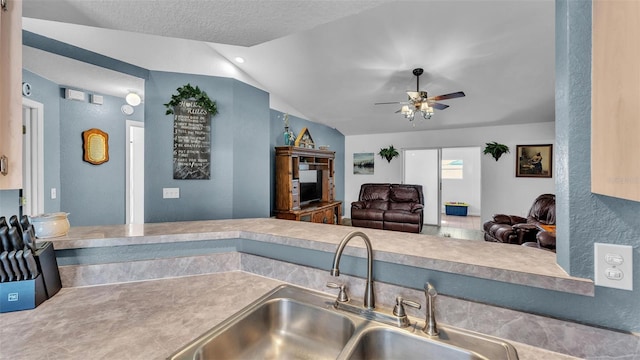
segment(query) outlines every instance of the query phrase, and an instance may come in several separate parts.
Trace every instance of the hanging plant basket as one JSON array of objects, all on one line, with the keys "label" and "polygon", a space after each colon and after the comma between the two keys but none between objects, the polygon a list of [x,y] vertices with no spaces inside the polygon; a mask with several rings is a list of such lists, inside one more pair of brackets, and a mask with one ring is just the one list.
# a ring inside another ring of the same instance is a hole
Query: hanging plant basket
[{"label": "hanging plant basket", "polygon": [[391,145],[387,148],[381,148],[380,152],[378,154],[381,158],[385,159],[390,163],[391,160],[399,155],[399,152],[392,146],[394,145]]},{"label": "hanging plant basket", "polygon": [[166,115],[174,114],[174,107],[179,105],[182,100],[195,100],[196,104],[208,112],[211,117],[215,116],[218,112],[216,102],[210,99],[204,91],[200,90],[198,86],[194,87],[189,83],[177,89],[178,94],[172,95],[170,101],[163,106],[167,107]]},{"label": "hanging plant basket", "polygon": [[509,147],[503,144],[500,144],[494,141],[495,142],[487,143],[483,153],[486,154],[491,154],[493,158],[497,161],[498,161],[501,156],[505,153],[509,153]]}]

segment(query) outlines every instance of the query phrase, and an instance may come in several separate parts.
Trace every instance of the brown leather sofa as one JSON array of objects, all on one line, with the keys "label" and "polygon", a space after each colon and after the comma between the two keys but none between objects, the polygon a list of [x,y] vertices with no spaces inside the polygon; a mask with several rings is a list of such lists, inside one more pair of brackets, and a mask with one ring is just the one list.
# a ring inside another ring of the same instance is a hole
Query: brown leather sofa
[{"label": "brown leather sofa", "polygon": [[421,185],[378,183],[368,183],[362,185],[359,195],[359,200],[351,204],[351,221],[353,226],[364,227],[378,229],[420,233],[423,225],[423,217],[424,197]]},{"label": "brown leather sofa", "polygon": [[494,215],[492,220],[483,223],[484,237],[485,241],[515,244],[526,244],[526,246],[530,246],[555,250],[555,235],[545,231],[541,231],[538,225],[555,225],[556,218],[555,211],[555,194],[542,194],[536,198],[526,218],[515,215],[498,214]]}]

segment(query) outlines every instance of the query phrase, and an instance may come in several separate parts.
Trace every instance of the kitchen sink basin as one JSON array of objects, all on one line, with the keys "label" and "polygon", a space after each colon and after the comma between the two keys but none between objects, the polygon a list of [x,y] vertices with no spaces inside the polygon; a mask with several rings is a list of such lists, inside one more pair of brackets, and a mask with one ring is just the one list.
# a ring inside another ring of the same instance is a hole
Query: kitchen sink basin
[{"label": "kitchen sink basin", "polygon": [[304,289],[300,294],[287,287],[282,289],[274,296],[270,296],[249,306],[218,326],[212,329],[182,351],[169,358],[172,359],[334,359],[338,356],[355,331],[355,324],[347,317],[330,309],[331,299],[308,295]]},{"label": "kitchen sink basin", "polygon": [[[477,336],[470,333],[463,334],[451,328],[444,329],[440,327],[440,335],[437,339],[387,327],[375,327],[361,333],[351,347],[345,350],[347,360],[363,359],[372,360],[394,359],[413,360],[438,360],[442,359],[455,360],[477,360],[504,359],[510,350],[509,345],[501,341]],[[506,357],[506,359],[516,359],[517,355],[514,350],[511,357]],[[456,340],[462,340],[459,344]]]},{"label": "kitchen sink basin", "polygon": [[336,359],[344,360],[361,359],[413,359],[518,360],[515,348],[503,340],[447,326],[440,326],[440,336],[430,338],[420,330],[419,321],[412,320],[412,326],[401,328],[372,320],[370,310],[361,309],[357,314],[333,307],[336,299],[328,294],[283,284],[210,330],[168,358],[172,360],[245,359]]}]

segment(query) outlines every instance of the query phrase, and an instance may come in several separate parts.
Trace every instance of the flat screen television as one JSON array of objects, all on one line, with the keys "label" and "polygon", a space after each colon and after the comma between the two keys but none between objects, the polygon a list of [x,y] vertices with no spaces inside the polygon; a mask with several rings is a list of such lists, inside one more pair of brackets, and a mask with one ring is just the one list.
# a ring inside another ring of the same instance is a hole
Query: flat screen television
[{"label": "flat screen television", "polygon": [[299,170],[300,196],[300,201],[301,205],[309,204],[314,202],[318,202],[322,200],[322,172],[318,170]]}]

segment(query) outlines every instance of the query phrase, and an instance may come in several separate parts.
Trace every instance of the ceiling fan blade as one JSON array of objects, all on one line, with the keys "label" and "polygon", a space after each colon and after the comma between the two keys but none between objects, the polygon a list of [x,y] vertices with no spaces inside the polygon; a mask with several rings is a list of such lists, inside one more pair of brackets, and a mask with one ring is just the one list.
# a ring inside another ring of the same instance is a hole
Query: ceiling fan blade
[{"label": "ceiling fan blade", "polygon": [[374,103],[374,105],[378,105],[391,104],[401,104],[404,102],[377,102],[379,103]]},{"label": "ceiling fan blade", "polygon": [[443,95],[435,96],[427,98],[427,100],[433,100],[437,101],[450,99],[462,97],[466,96],[464,92],[460,91],[458,92],[452,93]]},{"label": "ceiling fan blade", "polygon": [[439,110],[443,110],[449,107],[449,105],[438,103],[429,103],[429,105],[435,109]]},{"label": "ceiling fan blade", "polygon": [[399,113],[403,110],[402,109],[398,109],[400,110],[395,111],[395,113]]}]

